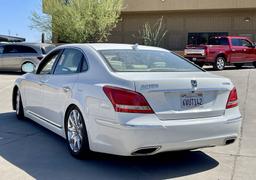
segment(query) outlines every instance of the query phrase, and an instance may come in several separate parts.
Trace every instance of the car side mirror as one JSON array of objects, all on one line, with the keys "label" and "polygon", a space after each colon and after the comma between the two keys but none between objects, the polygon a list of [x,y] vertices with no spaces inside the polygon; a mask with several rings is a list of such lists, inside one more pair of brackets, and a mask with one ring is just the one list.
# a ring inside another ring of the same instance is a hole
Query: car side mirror
[{"label": "car side mirror", "polygon": [[22,71],[26,73],[34,73],[35,71],[35,65],[33,63],[29,62],[25,63],[22,65]]}]

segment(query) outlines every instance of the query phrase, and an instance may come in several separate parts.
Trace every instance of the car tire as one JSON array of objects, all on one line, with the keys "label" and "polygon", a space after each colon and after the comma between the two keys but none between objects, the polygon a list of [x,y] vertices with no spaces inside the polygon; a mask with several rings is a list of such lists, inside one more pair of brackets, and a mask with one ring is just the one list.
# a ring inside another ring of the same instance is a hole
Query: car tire
[{"label": "car tire", "polygon": [[24,112],[22,100],[21,95],[19,89],[17,89],[15,102],[15,106],[16,114],[17,118],[21,120],[22,119],[24,119]]},{"label": "car tire", "polygon": [[69,108],[66,115],[65,120],[65,127],[66,141],[68,146],[69,152],[70,150],[71,155],[78,159],[81,159],[88,158],[91,153],[90,150],[89,145],[88,136],[86,128],[84,121],[84,119],[80,110],[75,106]]},{"label": "car tire", "polygon": [[218,57],[217,57],[213,65],[213,67],[214,69],[219,71],[224,70],[226,62],[226,59],[224,57],[220,56]]},{"label": "car tire", "polygon": [[241,67],[245,64],[243,63],[235,63],[234,66],[238,69],[243,68]]},{"label": "car tire", "polygon": [[253,61],[253,65],[256,69],[256,60],[254,63]]}]

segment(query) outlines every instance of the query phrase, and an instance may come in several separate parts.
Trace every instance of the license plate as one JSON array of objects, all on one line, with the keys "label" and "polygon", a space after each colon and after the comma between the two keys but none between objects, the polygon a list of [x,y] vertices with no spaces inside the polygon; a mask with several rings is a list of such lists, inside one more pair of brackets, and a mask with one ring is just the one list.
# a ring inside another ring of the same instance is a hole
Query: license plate
[{"label": "license plate", "polygon": [[192,58],[193,61],[197,61],[197,58]]},{"label": "license plate", "polygon": [[204,102],[203,94],[199,93],[195,93],[191,94],[185,94],[181,95],[181,109],[191,109],[193,108],[202,106]]}]

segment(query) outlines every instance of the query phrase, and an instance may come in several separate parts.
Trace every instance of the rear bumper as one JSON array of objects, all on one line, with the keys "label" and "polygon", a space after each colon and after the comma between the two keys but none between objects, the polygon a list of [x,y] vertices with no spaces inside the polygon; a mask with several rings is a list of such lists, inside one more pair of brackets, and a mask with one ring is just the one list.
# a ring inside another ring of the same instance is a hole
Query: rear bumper
[{"label": "rear bumper", "polygon": [[195,55],[192,56],[186,55],[185,58],[193,62],[198,62],[213,63],[214,61],[214,59],[209,59],[208,57],[204,56],[193,56]]},{"label": "rear bumper", "polygon": [[96,143],[92,143],[91,149],[94,151],[126,156],[134,155],[139,149],[155,148],[156,151],[142,155],[148,155],[162,152],[192,149],[207,147],[217,146],[226,144],[226,140],[235,140],[238,136],[242,118],[240,115],[236,117],[228,118],[224,116],[211,118],[194,119],[186,120],[180,120],[160,121],[156,115],[145,115],[128,121],[124,124],[114,124],[100,120],[96,120],[97,128],[101,135],[97,136]]}]

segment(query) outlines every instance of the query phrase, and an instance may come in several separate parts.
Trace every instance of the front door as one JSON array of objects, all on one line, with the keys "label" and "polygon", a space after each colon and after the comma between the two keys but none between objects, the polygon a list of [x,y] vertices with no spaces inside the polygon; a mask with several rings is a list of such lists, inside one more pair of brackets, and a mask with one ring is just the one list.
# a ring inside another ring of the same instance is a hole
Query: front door
[{"label": "front door", "polygon": [[28,79],[30,80],[24,82],[24,83],[28,83],[23,87],[26,87],[24,91],[25,91],[26,101],[26,107],[25,111],[26,111],[34,116],[41,117],[43,117],[43,101],[44,97],[43,90],[44,83],[48,80],[51,75],[55,62],[60,54],[60,50],[55,50],[57,51],[54,51],[45,58],[39,66],[36,74],[30,74]]},{"label": "front door", "polygon": [[247,61],[245,62],[249,62],[254,61],[256,60],[256,50],[253,44],[249,41],[245,39],[243,39],[242,38],[241,43],[244,48],[244,51],[246,58]]},{"label": "front door", "polygon": [[238,39],[235,38],[231,40],[231,45],[232,43],[231,50],[231,57],[230,62],[233,63],[237,63],[247,61],[246,51],[244,45],[243,47],[240,39]]}]

